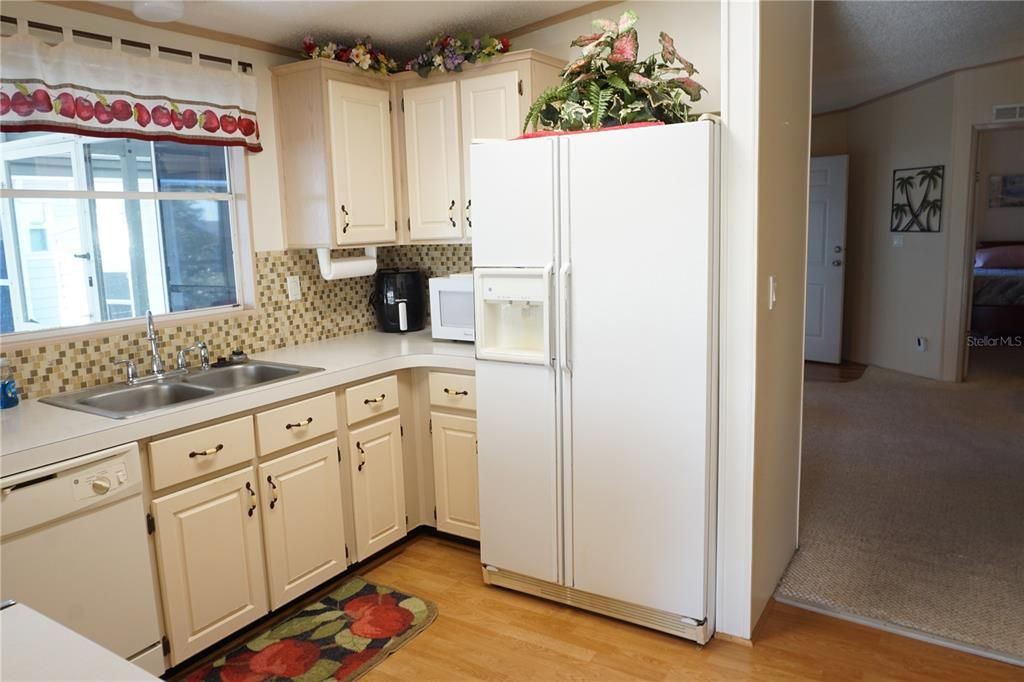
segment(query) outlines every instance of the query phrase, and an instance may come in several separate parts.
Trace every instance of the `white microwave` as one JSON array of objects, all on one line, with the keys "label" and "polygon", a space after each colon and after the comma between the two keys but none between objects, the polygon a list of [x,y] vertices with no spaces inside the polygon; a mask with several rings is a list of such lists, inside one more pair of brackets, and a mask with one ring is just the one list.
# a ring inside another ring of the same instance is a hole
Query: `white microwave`
[{"label": "white microwave", "polygon": [[474,319],[474,294],[472,273],[461,273],[443,277],[429,278],[430,311],[433,339],[466,341],[473,342],[475,338]]}]

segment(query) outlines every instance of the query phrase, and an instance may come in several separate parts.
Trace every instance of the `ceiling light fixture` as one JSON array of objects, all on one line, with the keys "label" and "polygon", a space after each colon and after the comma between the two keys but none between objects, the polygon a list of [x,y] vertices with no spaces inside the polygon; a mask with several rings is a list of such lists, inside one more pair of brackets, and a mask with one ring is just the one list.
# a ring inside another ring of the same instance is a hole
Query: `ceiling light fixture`
[{"label": "ceiling light fixture", "polygon": [[176,21],[182,18],[184,14],[184,0],[138,0],[133,3],[132,11],[135,16],[146,21],[161,23]]}]

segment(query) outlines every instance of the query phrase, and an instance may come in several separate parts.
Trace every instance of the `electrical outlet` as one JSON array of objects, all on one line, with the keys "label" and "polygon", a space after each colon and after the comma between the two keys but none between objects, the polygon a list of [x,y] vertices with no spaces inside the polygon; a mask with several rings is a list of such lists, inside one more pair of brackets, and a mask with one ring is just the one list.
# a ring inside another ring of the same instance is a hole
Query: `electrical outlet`
[{"label": "electrical outlet", "polygon": [[298,276],[287,276],[286,280],[288,299],[291,301],[296,301],[302,299],[300,280]]}]

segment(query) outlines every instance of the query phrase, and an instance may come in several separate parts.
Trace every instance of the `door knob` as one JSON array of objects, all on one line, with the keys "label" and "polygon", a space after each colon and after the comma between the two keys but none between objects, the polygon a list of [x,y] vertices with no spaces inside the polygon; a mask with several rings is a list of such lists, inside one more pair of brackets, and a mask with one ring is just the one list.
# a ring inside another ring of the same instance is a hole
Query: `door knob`
[{"label": "door knob", "polygon": [[841,260],[837,259],[832,261],[832,265],[836,267],[837,267],[841,266],[842,262]]}]

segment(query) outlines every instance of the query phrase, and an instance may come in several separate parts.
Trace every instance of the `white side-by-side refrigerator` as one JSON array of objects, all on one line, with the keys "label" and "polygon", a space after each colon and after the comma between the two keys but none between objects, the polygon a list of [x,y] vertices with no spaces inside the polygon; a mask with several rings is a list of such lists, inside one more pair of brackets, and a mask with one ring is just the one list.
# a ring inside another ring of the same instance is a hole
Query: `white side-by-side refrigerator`
[{"label": "white side-by-side refrigerator", "polygon": [[717,124],[709,121],[475,144],[471,148],[474,225],[473,252],[476,329],[476,369],[482,563],[486,581],[705,642],[713,632],[715,484],[717,434]]}]

